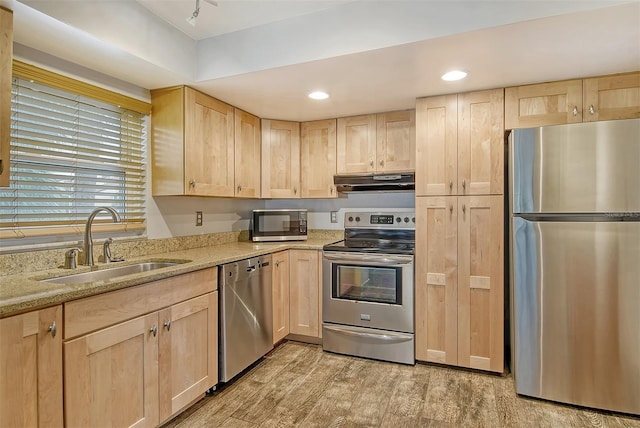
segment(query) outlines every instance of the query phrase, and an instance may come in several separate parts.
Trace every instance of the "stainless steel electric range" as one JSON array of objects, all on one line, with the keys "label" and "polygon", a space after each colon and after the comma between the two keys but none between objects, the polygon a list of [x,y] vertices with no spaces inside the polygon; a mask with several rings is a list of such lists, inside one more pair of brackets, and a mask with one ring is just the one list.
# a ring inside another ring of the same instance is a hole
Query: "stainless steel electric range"
[{"label": "stainless steel electric range", "polygon": [[401,212],[349,212],[345,214],[345,240],[334,244],[326,245],[323,249],[323,349],[332,352],[407,364],[415,364],[414,335],[414,259],[415,237],[415,211]]}]

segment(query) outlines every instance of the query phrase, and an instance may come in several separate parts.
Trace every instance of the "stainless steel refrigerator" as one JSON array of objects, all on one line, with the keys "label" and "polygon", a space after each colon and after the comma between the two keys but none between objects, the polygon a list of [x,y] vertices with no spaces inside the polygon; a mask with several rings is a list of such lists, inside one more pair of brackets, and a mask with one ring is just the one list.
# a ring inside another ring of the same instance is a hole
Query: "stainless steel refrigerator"
[{"label": "stainless steel refrigerator", "polygon": [[640,415],[640,119],[633,119],[554,126],[517,130],[511,133],[509,174],[511,217],[510,230],[511,274],[512,358],[517,393],[567,403]]}]

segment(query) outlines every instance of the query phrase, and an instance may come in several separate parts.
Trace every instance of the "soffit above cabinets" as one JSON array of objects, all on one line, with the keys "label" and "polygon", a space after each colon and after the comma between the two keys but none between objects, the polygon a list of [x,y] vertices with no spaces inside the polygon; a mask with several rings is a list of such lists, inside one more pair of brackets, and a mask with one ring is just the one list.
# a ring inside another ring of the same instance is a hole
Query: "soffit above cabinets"
[{"label": "soffit above cabinets", "polygon": [[[195,0],[55,1],[31,0],[0,0],[0,4],[14,10],[16,57],[96,80],[104,79],[111,86],[135,85],[147,89],[186,84],[261,117],[301,121],[412,108],[417,97],[628,71],[640,69],[640,2],[608,1],[571,2],[510,0],[506,1],[257,1],[218,0],[218,7],[202,0],[195,29],[185,22],[195,8]],[[439,76],[453,68],[465,69],[470,75],[461,82],[443,82]],[[331,98],[320,102],[307,99],[306,94],[318,88],[330,92]]]}]

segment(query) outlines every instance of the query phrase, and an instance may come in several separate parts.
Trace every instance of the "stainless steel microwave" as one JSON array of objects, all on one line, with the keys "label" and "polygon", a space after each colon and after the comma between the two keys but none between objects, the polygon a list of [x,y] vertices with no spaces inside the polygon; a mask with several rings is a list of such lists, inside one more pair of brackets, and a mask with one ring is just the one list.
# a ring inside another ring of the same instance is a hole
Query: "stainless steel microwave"
[{"label": "stainless steel microwave", "polygon": [[307,240],[307,209],[264,209],[262,210],[253,210],[250,227],[250,232],[252,241],[276,241]]}]

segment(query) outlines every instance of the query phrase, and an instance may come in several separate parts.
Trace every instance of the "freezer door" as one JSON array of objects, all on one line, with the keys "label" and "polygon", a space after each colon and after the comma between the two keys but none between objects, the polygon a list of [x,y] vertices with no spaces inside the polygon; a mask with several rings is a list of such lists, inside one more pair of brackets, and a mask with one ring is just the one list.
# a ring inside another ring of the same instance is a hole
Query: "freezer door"
[{"label": "freezer door", "polygon": [[513,219],[513,248],[512,267],[514,274],[512,288],[515,350],[514,354],[516,393],[562,402],[640,415],[640,222],[533,222],[517,217]]},{"label": "freezer door", "polygon": [[511,165],[510,171],[513,188],[513,213],[585,213],[640,212],[640,119],[631,119],[555,126],[517,130],[510,135]]}]

